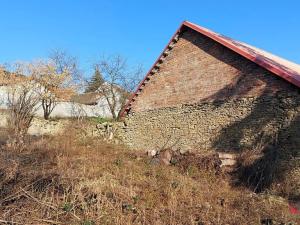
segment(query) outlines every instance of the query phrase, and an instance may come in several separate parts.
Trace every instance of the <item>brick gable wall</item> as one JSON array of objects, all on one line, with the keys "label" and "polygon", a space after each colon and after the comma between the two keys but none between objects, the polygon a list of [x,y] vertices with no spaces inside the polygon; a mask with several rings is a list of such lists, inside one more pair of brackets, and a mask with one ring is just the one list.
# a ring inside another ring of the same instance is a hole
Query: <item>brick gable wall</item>
[{"label": "brick gable wall", "polygon": [[132,110],[137,112],[165,107],[170,107],[183,104],[218,100],[232,98],[251,97],[260,95],[263,92],[273,93],[279,90],[296,90],[293,86],[267,71],[256,64],[246,59],[216,42],[192,30],[188,30],[181,35],[180,39],[162,64],[158,72],[151,76],[150,80],[137,98],[133,105]]}]

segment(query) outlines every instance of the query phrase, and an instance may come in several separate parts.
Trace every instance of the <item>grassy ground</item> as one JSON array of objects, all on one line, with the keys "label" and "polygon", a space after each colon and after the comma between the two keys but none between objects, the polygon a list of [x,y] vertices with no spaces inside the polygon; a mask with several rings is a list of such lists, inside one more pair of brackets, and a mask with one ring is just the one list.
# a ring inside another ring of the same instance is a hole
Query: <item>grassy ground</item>
[{"label": "grassy ground", "polygon": [[[68,130],[64,135],[31,139],[26,150],[21,153],[6,149],[3,145],[0,154],[0,223],[7,224],[79,224],[83,225],[102,224],[244,224],[297,224],[300,220],[289,214],[287,204],[285,200],[264,194],[255,194],[246,189],[231,187],[225,174],[219,173],[210,167],[204,169],[198,164],[191,161],[178,163],[170,166],[155,163],[144,155],[132,152],[123,147],[106,144],[100,140],[76,135],[72,130]],[[1,138],[5,140],[5,132],[1,132]]]}]

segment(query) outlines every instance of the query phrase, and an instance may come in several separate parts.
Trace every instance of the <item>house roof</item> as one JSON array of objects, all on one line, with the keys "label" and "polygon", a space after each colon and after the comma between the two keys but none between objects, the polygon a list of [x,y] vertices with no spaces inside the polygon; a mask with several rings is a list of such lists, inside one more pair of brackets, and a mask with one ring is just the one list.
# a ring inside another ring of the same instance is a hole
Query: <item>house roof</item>
[{"label": "house roof", "polygon": [[116,84],[111,84],[107,82],[106,82],[101,85],[96,92],[89,92],[72,96],[70,100],[71,101],[77,103],[88,105],[96,105],[101,98],[105,97],[105,93],[109,95],[111,94],[111,86],[113,87],[115,94],[118,94],[126,92],[126,90],[120,86]]},{"label": "house roof", "polygon": [[155,73],[166,56],[168,51],[173,48],[174,44],[178,41],[178,36],[184,29],[189,28],[201,34],[206,36],[239,54],[273,73],[300,88],[300,65],[289,61],[265,51],[242,42],[234,40],[230,38],[220,34],[214,32],[210,30],[187,21],[184,21],[180,26],[171,39],[163,51],[149,71],[145,77],[140,83],[137,88],[135,92],[129,100],[125,107],[124,107],[121,115],[124,116],[124,114],[130,110],[132,102],[136,101],[136,98],[146,85],[146,84],[150,79],[150,75],[156,74]]},{"label": "house roof", "polygon": [[96,105],[98,101],[101,96],[101,94],[95,92],[92,92],[88,93],[80,94],[72,96],[70,101],[72,102],[88,105]]},{"label": "house roof", "polygon": [[14,73],[9,72],[0,67],[0,86],[6,86],[12,84],[16,84],[14,83],[26,81],[26,76]]}]

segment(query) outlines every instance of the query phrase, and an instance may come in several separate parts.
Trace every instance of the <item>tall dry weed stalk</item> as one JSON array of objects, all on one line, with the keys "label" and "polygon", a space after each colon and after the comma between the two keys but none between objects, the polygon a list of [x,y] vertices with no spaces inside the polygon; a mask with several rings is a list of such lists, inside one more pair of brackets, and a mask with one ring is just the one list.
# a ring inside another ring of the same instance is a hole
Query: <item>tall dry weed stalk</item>
[{"label": "tall dry weed stalk", "polygon": [[16,150],[22,151],[25,147],[25,137],[30,126],[36,111],[37,111],[39,102],[39,97],[35,91],[35,86],[32,82],[28,80],[24,80],[24,81],[10,87],[7,96],[7,103],[9,111],[8,121],[8,127],[10,131],[10,137],[8,141],[8,146]]}]

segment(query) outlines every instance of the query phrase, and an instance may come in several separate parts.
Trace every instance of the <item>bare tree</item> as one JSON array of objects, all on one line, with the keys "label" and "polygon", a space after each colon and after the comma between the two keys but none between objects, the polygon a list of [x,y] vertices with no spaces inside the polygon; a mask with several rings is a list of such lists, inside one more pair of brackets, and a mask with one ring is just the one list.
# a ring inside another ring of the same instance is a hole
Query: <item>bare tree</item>
[{"label": "bare tree", "polygon": [[22,150],[24,146],[24,138],[28,130],[35,115],[37,108],[38,110],[39,99],[34,92],[31,84],[25,82],[14,87],[11,87],[11,89],[8,93],[8,103],[9,115],[8,122],[9,128],[12,132],[12,136],[10,139],[10,143],[13,147],[17,149]]},{"label": "bare tree", "polygon": [[[8,141],[10,146],[21,151],[24,147],[24,139],[27,132],[31,124],[33,118],[37,110],[39,105],[40,99],[38,92],[38,87],[34,81],[32,74],[30,72],[31,70],[28,64],[19,63],[15,64],[13,74],[6,71],[4,73],[2,72],[3,77],[2,82],[3,80],[7,88],[7,105],[9,112],[8,123],[8,127],[11,131],[11,136]],[[27,76],[20,75],[25,73],[30,74]]]},{"label": "bare tree", "polygon": [[69,54],[67,51],[63,50],[55,49],[57,50],[52,50],[50,54],[49,55],[49,59],[54,63],[56,70],[56,74],[61,74],[67,70],[70,75],[70,79],[66,85],[76,87],[78,90],[84,88],[85,81],[83,77],[83,73],[79,68],[79,63],[77,58]]},{"label": "bare tree", "polygon": [[113,118],[113,119],[117,119],[120,115],[119,115],[122,108],[126,103],[129,96],[136,86],[140,80],[141,75],[143,71],[141,65],[134,68],[129,67],[125,58],[119,55],[109,57],[103,57],[95,66],[101,73],[105,81],[99,87],[98,91],[105,99],[108,105]]}]

